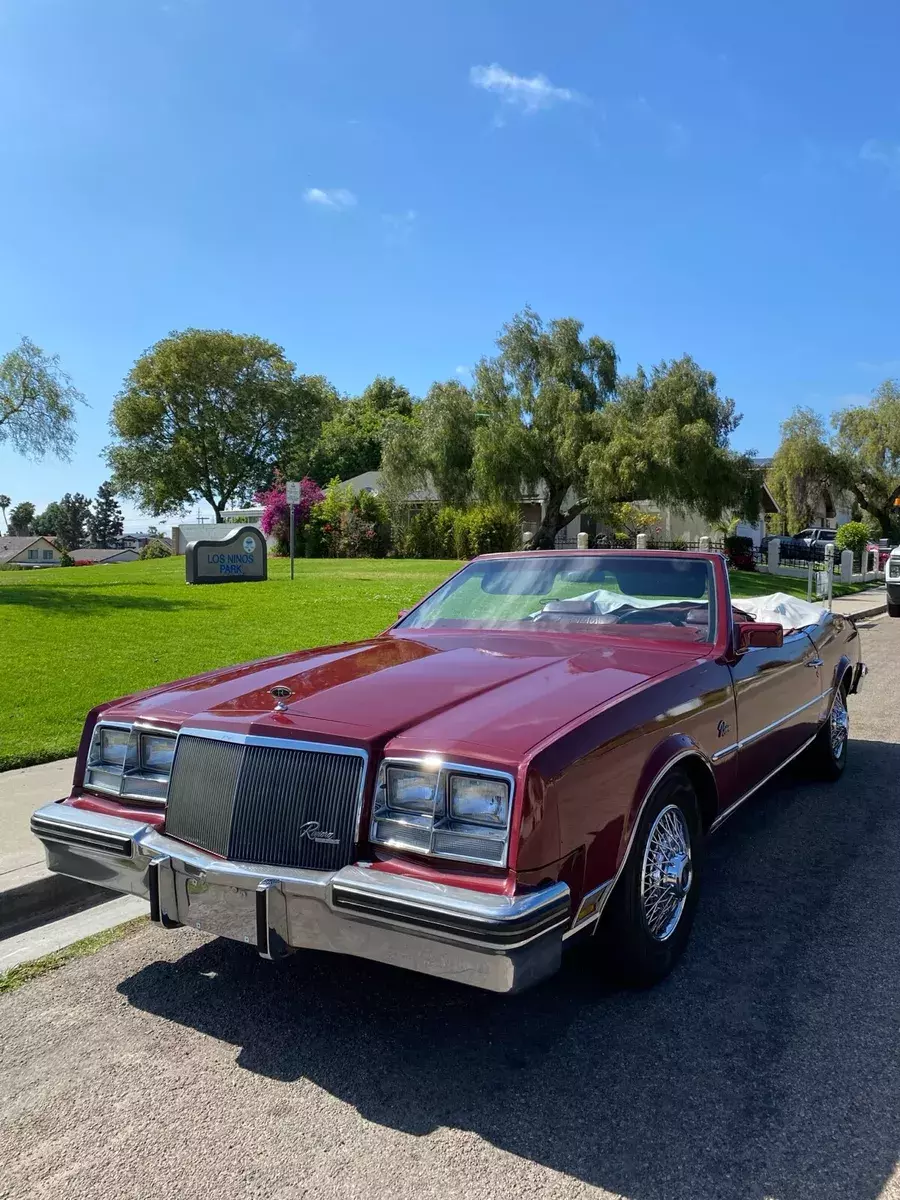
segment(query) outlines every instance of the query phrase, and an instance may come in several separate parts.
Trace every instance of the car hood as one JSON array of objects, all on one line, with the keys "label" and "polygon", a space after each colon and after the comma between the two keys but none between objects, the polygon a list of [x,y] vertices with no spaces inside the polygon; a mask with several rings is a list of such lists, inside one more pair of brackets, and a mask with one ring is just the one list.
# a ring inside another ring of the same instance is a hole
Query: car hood
[{"label": "car hood", "polygon": [[[215,671],[106,706],[103,717],[252,733],[304,734],[365,744],[399,739],[405,747],[514,757],[576,717],[697,658],[697,645],[642,646],[633,641],[532,634],[524,635],[469,632],[431,635],[388,634],[363,642],[300,652]],[[285,711],[276,711],[272,688],[289,689]]]}]

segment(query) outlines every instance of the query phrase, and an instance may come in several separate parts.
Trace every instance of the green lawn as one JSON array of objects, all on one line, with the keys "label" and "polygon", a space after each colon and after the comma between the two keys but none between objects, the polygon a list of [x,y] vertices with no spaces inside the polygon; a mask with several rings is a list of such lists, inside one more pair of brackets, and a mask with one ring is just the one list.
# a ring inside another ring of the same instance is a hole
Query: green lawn
[{"label": "green lawn", "polygon": [[378,633],[396,619],[398,610],[416,602],[458,565],[454,562],[410,560],[297,560],[292,584],[287,560],[270,559],[268,582],[213,586],[184,584],[184,557],[111,566],[61,568],[27,572],[0,572],[0,770],[56,759],[75,752],[87,710],[104,700],[216,667],[301,648],[361,638]]},{"label": "green lawn", "polygon": [[[52,760],[75,752],[87,709],[108,699],[215,667],[296,649],[372,636],[392,623],[399,609],[411,606],[458,565],[447,561],[391,560],[298,560],[293,584],[286,560],[271,560],[268,583],[188,587],[184,582],[184,558],[139,563],[23,572],[0,572],[0,770]],[[806,597],[806,582],[738,572],[733,578],[736,597],[781,590]]]}]

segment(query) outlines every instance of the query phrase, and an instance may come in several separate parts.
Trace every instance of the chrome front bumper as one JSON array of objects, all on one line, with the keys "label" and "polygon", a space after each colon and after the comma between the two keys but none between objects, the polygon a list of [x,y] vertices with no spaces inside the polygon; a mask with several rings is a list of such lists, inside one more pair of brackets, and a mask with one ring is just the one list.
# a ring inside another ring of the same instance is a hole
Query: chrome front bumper
[{"label": "chrome front bumper", "polygon": [[151,919],[168,928],[184,925],[253,945],[266,958],[277,958],[299,947],[354,955],[499,992],[520,991],[555,972],[560,964],[563,936],[570,920],[570,896],[566,884],[551,884],[514,898],[427,882],[354,865],[332,872],[267,867],[222,860],[164,835],[143,822],[104,815],[56,803],[41,808],[32,816],[31,831],[43,842],[50,870],[149,900]]}]

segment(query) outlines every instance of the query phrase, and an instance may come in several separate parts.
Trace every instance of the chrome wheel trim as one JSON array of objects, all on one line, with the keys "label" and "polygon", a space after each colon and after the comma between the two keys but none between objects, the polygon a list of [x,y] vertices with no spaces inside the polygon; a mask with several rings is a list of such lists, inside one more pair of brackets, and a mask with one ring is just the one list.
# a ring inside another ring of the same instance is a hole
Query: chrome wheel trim
[{"label": "chrome wheel trim", "polygon": [[829,732],[832,755],[836,763],[840,763],[844,754],[849,734],[849,716],[842,689],[838,687],[832,704],[829,721]]},{"label": "chrome wheel trim", "polygon": [[690,833],[686,817],[677,805],[667,805],[656,817],[647,836],[641,868],[641,902],[644,921],[650,936],[659,941],[665,941],[673,934],[682,916],[693,879]]}]

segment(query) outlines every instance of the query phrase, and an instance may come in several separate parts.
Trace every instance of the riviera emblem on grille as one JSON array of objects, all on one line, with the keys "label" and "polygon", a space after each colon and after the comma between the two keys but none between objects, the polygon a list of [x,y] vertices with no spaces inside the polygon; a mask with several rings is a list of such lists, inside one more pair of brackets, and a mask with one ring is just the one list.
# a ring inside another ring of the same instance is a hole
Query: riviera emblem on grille
[{"label": "riviera emblem on grille", "polygon": [[298,837],[301,838],[305,837],[314,842],[321,843],[338,844],[339,840],[332,831],[325,831],[321,830],[318,822],[314,821],[310,821],[301,826],[298,832]]},{"label": "riviera emblem on grille", "polygon": [[294,695],[290,688],[282,685],[278,685],[270,689],[270,694],[276,699],[275,711],[285,711],[287,707],[286,700]]}]

